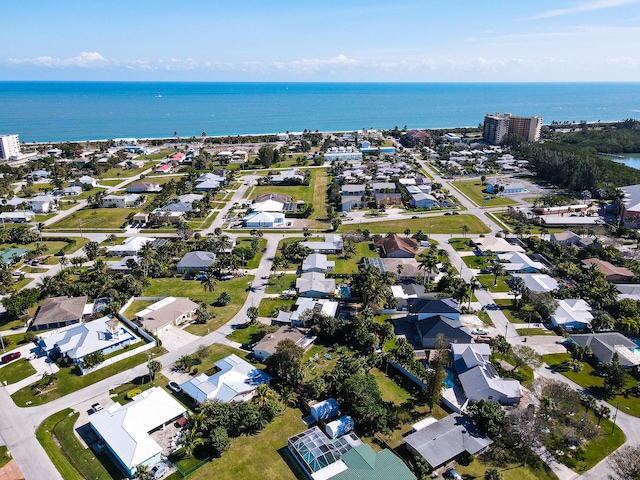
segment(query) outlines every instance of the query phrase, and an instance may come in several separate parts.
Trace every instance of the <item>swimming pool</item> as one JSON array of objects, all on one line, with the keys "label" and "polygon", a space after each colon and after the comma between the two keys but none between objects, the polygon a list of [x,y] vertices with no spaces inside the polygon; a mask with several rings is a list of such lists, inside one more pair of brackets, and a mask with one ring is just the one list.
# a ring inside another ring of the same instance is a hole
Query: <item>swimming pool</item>
[{"label": "swimming pool", "polygon": [[446,376],[444,380],[444,385],[445,383],[446,388],[454,388],[455,379],[455,375],[453,371],[447,367],[446,372]]},{"label": "swimming pool", "polygon": [[341,296],[342,297],[346,298],[350,297],[350,287],[347,285],[340,285],[339,288],[339,292]]}]

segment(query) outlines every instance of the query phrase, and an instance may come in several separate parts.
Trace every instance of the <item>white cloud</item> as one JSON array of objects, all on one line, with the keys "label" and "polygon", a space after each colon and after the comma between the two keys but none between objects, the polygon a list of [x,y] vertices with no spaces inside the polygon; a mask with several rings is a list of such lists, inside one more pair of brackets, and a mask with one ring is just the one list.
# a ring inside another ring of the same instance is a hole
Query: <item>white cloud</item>
[{"label": "white cloud", "polygon": [[596,0],[598,1],[585,2],[574,7],[551,10],[530,18],[532,19],[541,19],[574,14],[589,11],[613,8],[638,3],[638,0]]},{"label": "white cloud", "polygon": [[57,58],[49,56],[43,56],[32,58],[17,59],[13,58],[8,59],[8,63],[19,64],[28,64],[52,68],[65,68],[70,67],[93,68],[101,67],[106,65],[110,62],[97,52],[81,52],[78,56],[67,58]]},{"label": "white cloud", "polygon": [[289,70],[307,72],[313,72],[328,67],[354,65],[360,63],[356,60],[347,57],[343,54],[339,54],[338,56],[326,59],[303,59],[286,62],[275,61],[270,64],[281,70]]}]

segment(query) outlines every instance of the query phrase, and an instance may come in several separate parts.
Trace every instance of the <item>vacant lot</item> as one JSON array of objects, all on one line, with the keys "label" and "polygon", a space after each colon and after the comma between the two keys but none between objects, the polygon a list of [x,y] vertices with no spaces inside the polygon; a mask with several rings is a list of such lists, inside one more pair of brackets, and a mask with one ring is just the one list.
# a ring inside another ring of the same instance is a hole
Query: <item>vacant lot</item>
[{"label": "vacant lot", "polygon": [[[481,206],[491,207],[518,204],[518,202],[510,198],[503,196],[498,196],[483,192],[484,186],[479,179],[476,181],[463,181],[453,182],[450,184],[459,190],[474,202],[476,205]],[[485,197],[490,197],[490,199],[486,201]]]},{"label": "vacant lot", "polygon": [[[433,217],[427,217],[419,219],[408,219],[383,221],[372,223],[361,224],[357,227],[366,230],[373,234],[377,233],[384,234],[390,232],[402,234],[408,227],[413,234],[420,230],[427,233],[431,224],[431,234],[460,234],[463,224],[468,227],[471,234],[489,233],[490,229],[479,219],[475,215],[461,214],[459,215]],[[354,230],[356,226],[345,223],[339,227],[338,232],[341,233]]]},{"label": "vacant lot", "polygon": [[127,220],[127,216],[135,213],[135,209],[123,208],[99,208],[95,209],[84,209],[77,211],[48,227],[53,230],[60,229],[70,229],[76,231],[82,230],[109,229],[119,229]]}]

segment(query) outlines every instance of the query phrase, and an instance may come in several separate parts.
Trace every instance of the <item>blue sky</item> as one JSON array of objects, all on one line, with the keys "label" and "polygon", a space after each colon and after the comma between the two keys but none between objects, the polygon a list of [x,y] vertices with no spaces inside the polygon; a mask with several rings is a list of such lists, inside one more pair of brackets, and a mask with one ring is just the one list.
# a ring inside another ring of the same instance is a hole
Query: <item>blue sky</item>
[{"label": "blue sky", "polygon": [[3,3],[3,27],[0,31],[0,80],[313,81],[454,82],[493,81],[640,81],[640,0],[433,1],[429,0],[367,1],[253,1],[189,0],[182,2],[158,0],[58,1],[21,0]]}]

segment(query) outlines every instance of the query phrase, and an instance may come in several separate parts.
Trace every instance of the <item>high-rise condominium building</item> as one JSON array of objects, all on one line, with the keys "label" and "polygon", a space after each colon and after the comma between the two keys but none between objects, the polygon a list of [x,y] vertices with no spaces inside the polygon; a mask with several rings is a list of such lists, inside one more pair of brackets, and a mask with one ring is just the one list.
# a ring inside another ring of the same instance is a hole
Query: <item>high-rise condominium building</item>
[{"label": "high-rise condominium building", "polygon": [[507,113],[503,115],[497,113],[493,115],[487,114],[485,117],[483,132],[483,137],[486,142],[493,144],[499,144],[507,134],[512,134],[528,142],[534,142],[539,140],[542,123],[542,117],[536,116],[527,117],[523,116],[517,116]]},{"label": "high-rise condominium building", "polygon": [[6,160],[19,157],[20,153],[19,135],[0,135],[0,159]]}]

